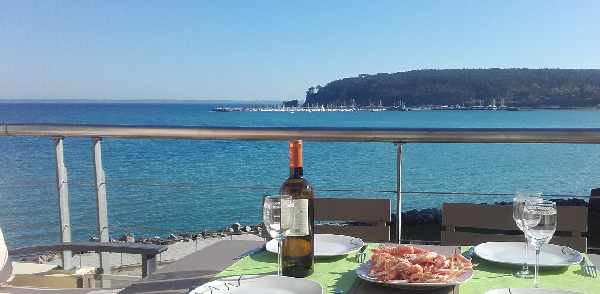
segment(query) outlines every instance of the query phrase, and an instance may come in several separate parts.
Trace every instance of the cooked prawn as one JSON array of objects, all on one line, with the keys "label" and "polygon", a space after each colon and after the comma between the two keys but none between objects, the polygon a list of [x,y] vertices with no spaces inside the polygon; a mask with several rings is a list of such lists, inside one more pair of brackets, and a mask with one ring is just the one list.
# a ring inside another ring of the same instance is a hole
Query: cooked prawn
[{"label": "cooked prawn", "polygon": [[371,257],[372,263],[372,267],[367,276],[383,281],[400,280],[405,280],[412,283],[443,283],[452,281],[458,277],[465,269],[475,266],[469,260],[458,254],[454,254],[449,258],[445,256],[416,247],[405,245],[395,247],[382,244],[371,251],[375,253]]}]

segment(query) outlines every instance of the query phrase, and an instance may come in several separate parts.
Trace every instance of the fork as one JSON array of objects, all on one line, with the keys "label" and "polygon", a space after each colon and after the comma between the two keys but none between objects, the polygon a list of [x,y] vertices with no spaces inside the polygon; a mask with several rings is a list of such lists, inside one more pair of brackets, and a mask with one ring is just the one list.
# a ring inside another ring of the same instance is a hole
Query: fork
[{"label": "fork", "polygon": [[359,251],[355,256],[355,262],[363,263],[364,262],[366,257],[366,253],[364,253],[364,252],[367,247],[367,245],[363,245]]},{"label": "fork", "polygon": [[582,261],[583,265],[583,269],[587,277],[588,276],[596,278],[597,276],[597,270],[596,266],[592,265],[589,265],[584,257]]},{"label": "fork", "polygon": [[475,246],[472,246],[465,255],[465,258],[469,260],[470,261],[472,260],[472,256],[474,252]]}]

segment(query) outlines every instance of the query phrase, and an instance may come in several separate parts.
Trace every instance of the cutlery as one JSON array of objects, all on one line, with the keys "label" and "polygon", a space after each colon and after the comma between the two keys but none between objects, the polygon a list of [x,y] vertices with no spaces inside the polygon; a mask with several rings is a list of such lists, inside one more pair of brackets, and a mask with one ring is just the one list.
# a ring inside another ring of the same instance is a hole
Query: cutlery
[{"label": "cutlery", "polygon": [[582,261],[582,266],[584,271],[586,275],[587,276],[596,278],[597,276],[597,271],[596,266],[592,265],[589,265],[584,257]]},{"label": "cutlery", "polygon": [[248,251],[242,254],[235,258],[236,259],[240,259],[244,257],[260,251],[265,250],[266,246],[264,243],[263,245],[262,245],[258,247]]},{"label": "cutlery", "polygon": [[367,245],[363,245],[359,251],[355,256],[355,262],[363,263],[364,262],[366,257],[366,253],[364,253],[364,252],[367,247]]},{"label": "cutlery", "polygon": [[475,246],[472,246],[468,251],[465,256],[465,258],[469,260],[470,261],[472,260],[472,256],[474,252]]}]

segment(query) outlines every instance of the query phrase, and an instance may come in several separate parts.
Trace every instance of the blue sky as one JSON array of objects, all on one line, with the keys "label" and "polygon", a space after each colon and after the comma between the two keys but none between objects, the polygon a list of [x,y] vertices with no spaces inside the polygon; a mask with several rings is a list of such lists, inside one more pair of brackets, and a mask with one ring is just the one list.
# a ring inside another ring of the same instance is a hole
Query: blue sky
[{"label": "blue sky", "polygon": [[399,1],[249,1],[25,1],[0,0],[0,99],[118,99],[237,100],[304,100],[306,90],[310,87],[361,74],[393,73],[419,69],[476,68],[600,68],[600,0],[536,1]]}]

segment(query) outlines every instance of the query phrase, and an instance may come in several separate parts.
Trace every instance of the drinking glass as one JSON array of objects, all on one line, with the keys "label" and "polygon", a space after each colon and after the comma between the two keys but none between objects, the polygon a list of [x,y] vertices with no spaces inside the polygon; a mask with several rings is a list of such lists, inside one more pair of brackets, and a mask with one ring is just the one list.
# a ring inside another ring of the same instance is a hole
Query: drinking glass
[{"label": "drinking glass", "polygon": [[527,240],[535,247],[536,253],[535,271],[534,280],[534,288],[538,288],[539,272],[539,256],[541,247],[549,242],[555,232],[557,223],[557,215],[556,204],[550,201],[532,202],[527,201],[523,213],[523,224],[525,228],[525,235],[527,236]]},{"label": "drinking glass", "polygon": [[[524,232],[523,221],[523,212],[525,205],[526,201],[542,201],[541,192],[533,191],[515,191],[515,197],[513,200],[513,218],[516,224],[520,230]],[[528,268],[528,241],[526,236],[524,234],[525,242],[525,256],[523,266],[521,270],[512,274],[516,277],[523,278],[533,278],[534,274]]]},{"label": "drinking glass", "polygon": [[291,195],[275,195],[271,196],[265,196],[263,206],[263,219],[265,226],[271,237],[277,240],[278,246],[278,275],[282,276],[281,267],[281,247],[282,241],[289,232],[291,228],[293,220],[293,201]]}]

